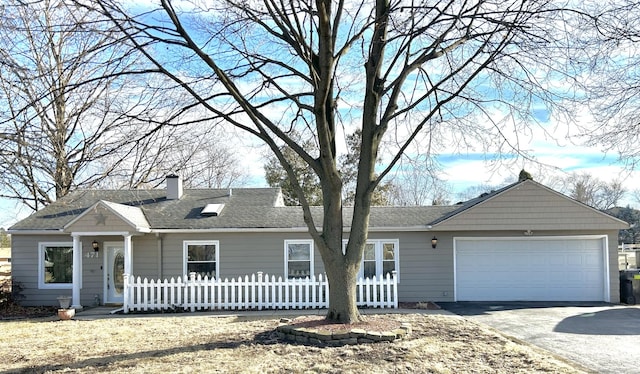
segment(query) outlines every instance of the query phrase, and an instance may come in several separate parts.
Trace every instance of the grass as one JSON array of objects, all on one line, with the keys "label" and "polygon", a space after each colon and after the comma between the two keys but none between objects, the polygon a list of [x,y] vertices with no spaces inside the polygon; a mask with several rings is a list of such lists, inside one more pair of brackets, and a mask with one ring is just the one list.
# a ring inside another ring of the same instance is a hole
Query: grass
[{"label": "grass", "polygon": [[580,368],[545,351],[503,336],[488,328],[455,316],[415,314],[387,314],[366,316],[367,322],[373,326],[395,320],[411,323],[413,331],[409,338],[392,343],[381,343],[322,348],[278,341],[274,329],[279,323],[279,318],[251,319],[239,317],[221,317],[196,313],[176,315],[140,315],[124,318],[76,319],[62,322],[53,317],[0,321],[0,348],[2,352],[2,373],[85,373],[108,372],[145,373],[163,372],[182,373],[204,372],[209,373],[458,373],[462,372],[485,373],[581,373]]}]

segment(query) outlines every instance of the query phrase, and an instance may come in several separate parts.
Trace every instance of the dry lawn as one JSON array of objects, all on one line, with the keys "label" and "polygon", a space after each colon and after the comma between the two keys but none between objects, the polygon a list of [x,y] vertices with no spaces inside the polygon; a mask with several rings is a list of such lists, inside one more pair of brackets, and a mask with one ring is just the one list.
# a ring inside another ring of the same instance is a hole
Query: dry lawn
[{"label": "dry lawn", "polygon": [[544,351],[506,338],[489,329],[458,317],[436,315],[408,314],[369,315],[366,320],[374,324],[380,319],[392,319],[411,323],[414,332],[408,339],[391,343],[381,343],[322,348],[278,341],[273,329],[280,323],[278,319],[249,319],[241,317],[221,317],[197,314],[184,314],[177,316],[144,315],[123,318],[59,321],[54,317],[0,322],[0,373],[26,373],[88,373],[101,372],[146,373],[166,372],[177,373],[432,373],[531,373],[535,372],[580,373],[579,368]]}]

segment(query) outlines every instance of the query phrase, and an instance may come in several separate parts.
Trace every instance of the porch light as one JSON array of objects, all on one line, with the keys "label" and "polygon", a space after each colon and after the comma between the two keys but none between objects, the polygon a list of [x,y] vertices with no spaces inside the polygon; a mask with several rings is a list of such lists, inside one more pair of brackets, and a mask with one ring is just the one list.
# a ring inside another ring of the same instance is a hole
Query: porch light
[{"label": "porch light", "polygon": [[436,236],[434,236],[431,240],[431,244],[433,249],[435,249],[437,246],[438,240]]},{"label": "porch light", "polygon": [[98,242],[94,240],[92,243],[92,247],[96,253],[97,252],[98,252],[100,248],[99,249],[99,244]]}]

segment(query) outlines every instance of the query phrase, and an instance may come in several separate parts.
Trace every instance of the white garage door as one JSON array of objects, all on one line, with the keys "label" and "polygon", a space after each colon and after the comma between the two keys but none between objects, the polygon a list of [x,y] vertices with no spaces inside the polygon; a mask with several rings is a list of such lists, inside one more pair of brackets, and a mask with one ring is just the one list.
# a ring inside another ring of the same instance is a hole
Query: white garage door
[{"label": "white garage door", "polygon": [[605,239],[601,237],[593,238],[568,238],[511,238],[507,239],[459,238],[455,240],[455,266],[456,300],[461,301],[609,301],[605,291]]}]

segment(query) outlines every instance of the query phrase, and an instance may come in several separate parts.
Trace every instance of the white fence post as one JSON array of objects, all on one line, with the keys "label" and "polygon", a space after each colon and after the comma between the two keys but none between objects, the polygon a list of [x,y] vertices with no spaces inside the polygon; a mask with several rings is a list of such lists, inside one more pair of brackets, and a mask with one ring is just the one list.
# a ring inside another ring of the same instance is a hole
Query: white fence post
[{"label": "white fence post", "polygon": [[[195,311],[195,281],[196,273],[192,271],[189,275],[189,281],[187,284],[189,291],[189,300],[187,301],[187,305],[189,305],[191,313]],[[186,299],[186,294],[185,297]]]},{"label": "white fence post", "polygon": [[130,275],[125,273],[124,275],[123,273],[124,280],[124,284],[123,305],[123,311],[125,314],[128,313],[130,305],[130,297],[129,295],[131,287],[130,286]]},{"label": "white fence post", "polygon": [[393,308],[398,308],[398,300],[397,277],[397,273],[394,269],[392,272],[393,284]]},{"label": "white fence post", "polygon": [[257,300],[257,306],[258,310],[262,310],[263,308],[263,272],[259,271],[261,272],[258,272],[258,278],[257,293],[258,291]]}]

